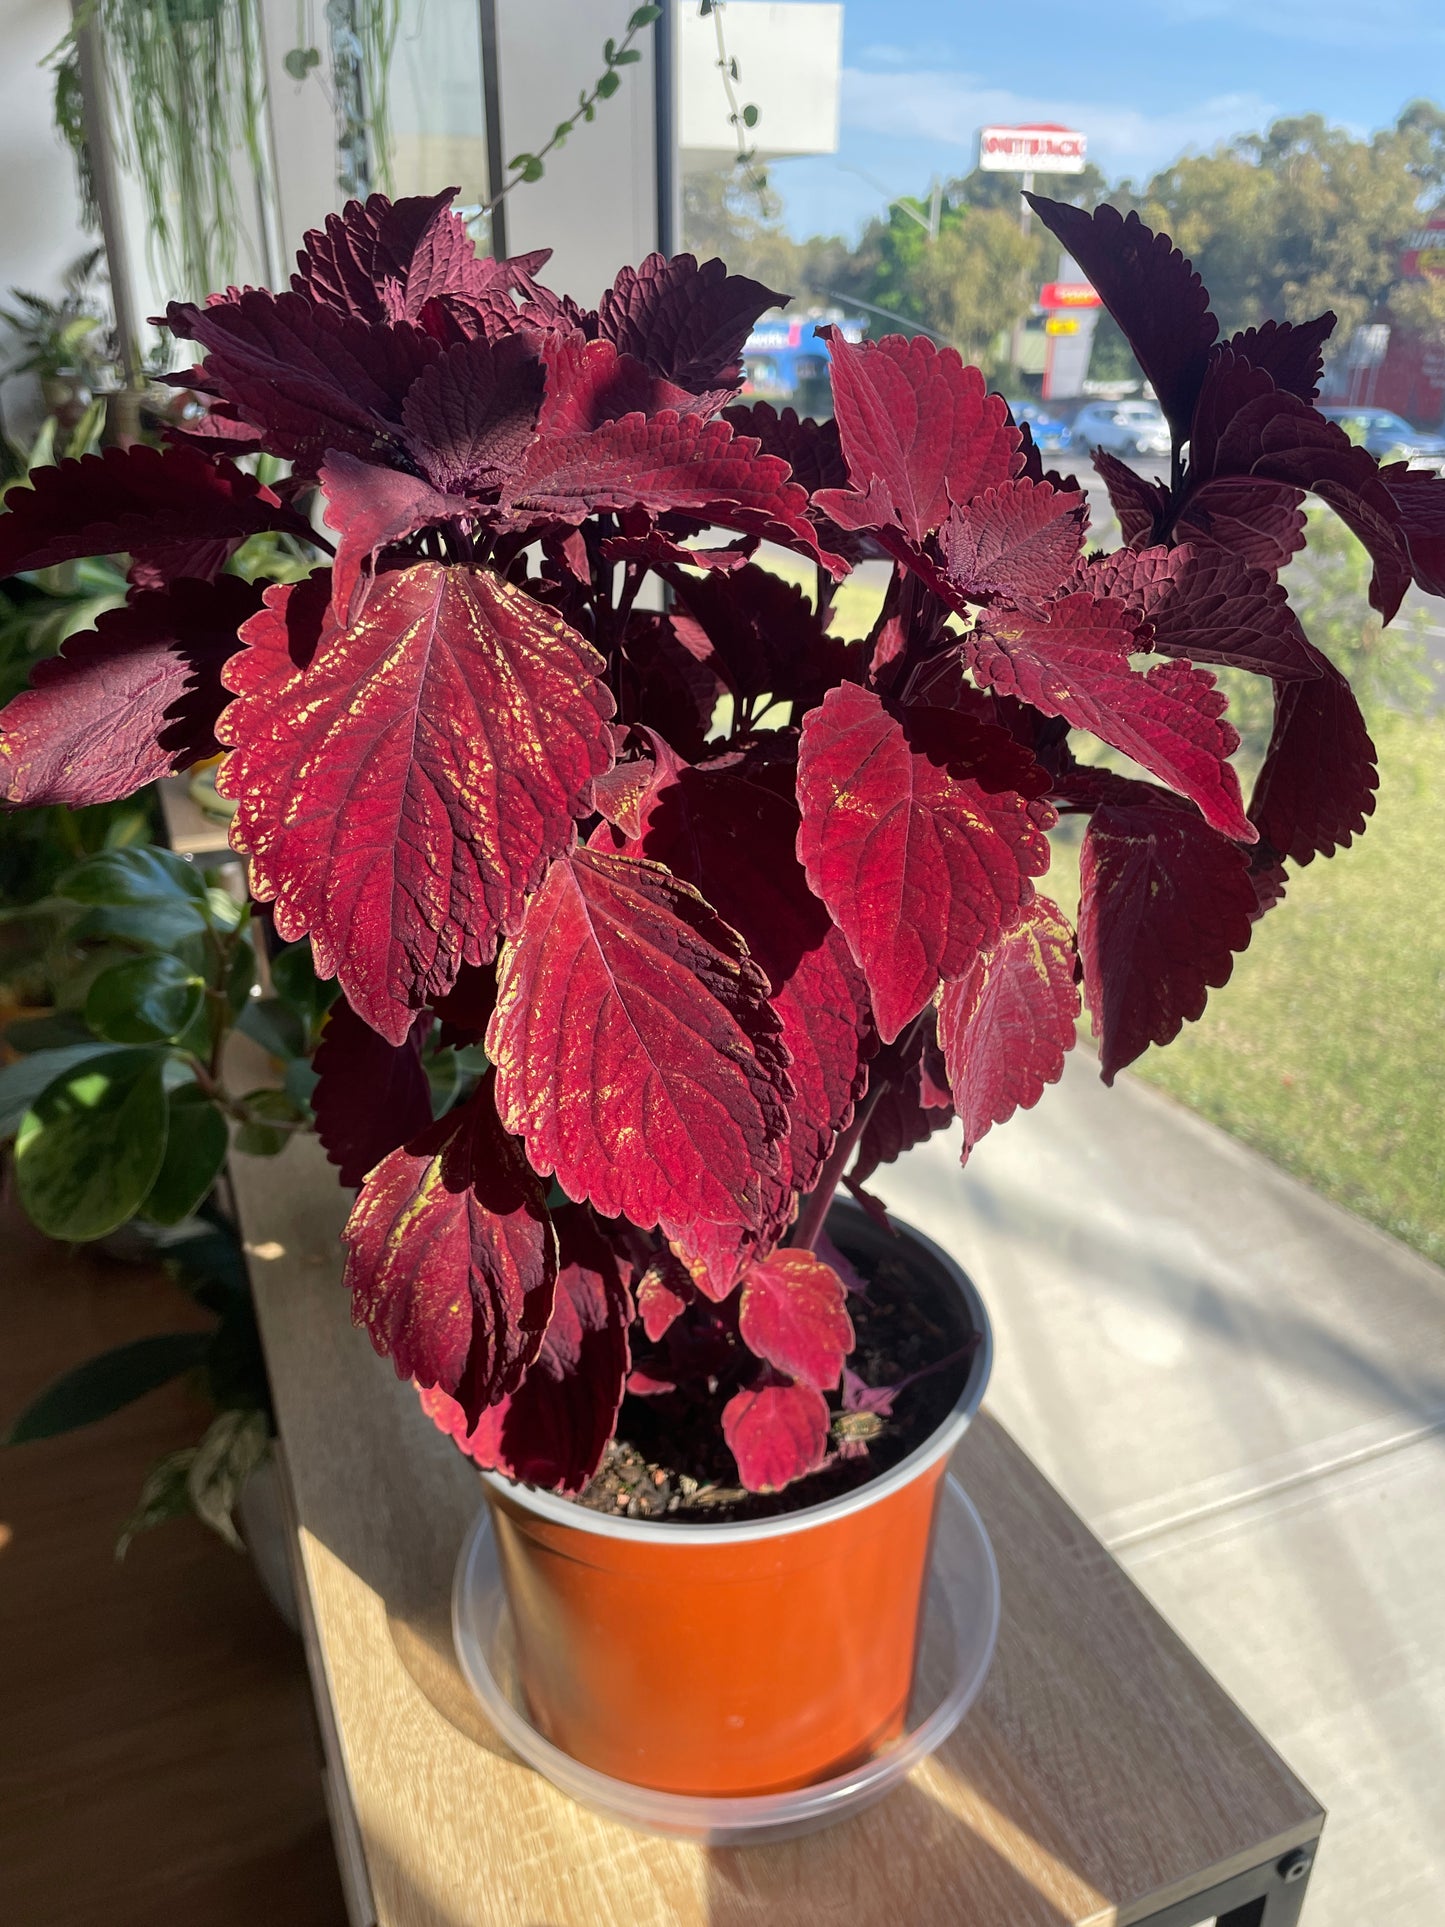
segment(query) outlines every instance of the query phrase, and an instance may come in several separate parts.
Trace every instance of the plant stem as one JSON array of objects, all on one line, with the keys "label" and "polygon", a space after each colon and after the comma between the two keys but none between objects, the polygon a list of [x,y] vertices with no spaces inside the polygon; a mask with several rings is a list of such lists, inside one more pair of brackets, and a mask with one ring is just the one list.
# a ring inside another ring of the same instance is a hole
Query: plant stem
[{"label": "plant stem", "polygon": [[855,1108],[854,1117],[840,1135],[823,1167],[816,1185],[803,1203],[791,1243],[794,1247],[812,1250],[823,1227],[845,1169],[862,1135],[872,1111],[882,1092],[882,1085],[870,1089]]}]

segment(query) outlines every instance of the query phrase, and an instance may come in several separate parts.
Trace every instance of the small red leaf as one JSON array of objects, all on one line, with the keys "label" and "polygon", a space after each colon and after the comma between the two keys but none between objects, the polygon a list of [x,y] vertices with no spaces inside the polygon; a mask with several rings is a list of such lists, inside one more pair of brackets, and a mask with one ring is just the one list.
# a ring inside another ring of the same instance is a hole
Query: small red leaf
[{"label": "small red leaf", "polygon": [[756,321],[766,309],[784,304],[787,298],[746,277],[729,274],[720,259],[699,264],[690,253],[669,258],[655,252],[637,268],[624,267],[599,303],[597,322],[601,335],[655,374],[696,394],[719,388],[731,391],[740,384],[742,348]]},{"label": "small red leaf", "polygon": [[221,776],[226,793],[238,799],[235,839],[251,856],[253,889],[261,901],[276,900],[276,928],[289,941],[310,930],[319,973],[338,975],[355,1010],[394,1044],[406,1037],[416,1006],[449,990],[462,964],[486,962],[555,854],[573,838],[573,819],[591,808],[590,783],[611,762],[610,697],[596,675],[601,662],[578,634],[521,590],[482,570],[425,563],[383,577],[362,618],[346,631],[328,624],[308,665],[293,662],[285,616],[292,591],[270,591],[265,611],[245,628],[246,651],[230,664],[228,682],[237,693],[219,728],[234,750]]},{"label": "small red leaf", "polygon": [[970,600],[1001,593],[1016,601],[1045,601],[1062,587],[1076,567],[1088,518],[1086,497],[1077,492],[1060,493],[1047,484],[1019,479],[985,490],[966,505],[952,508],[940,532],[940,544],[950,582]]},{"label": "small red leaf", "polygon": [[1293,324],[1268,320],[1260,326],[1232,335],[1226,346],[1235,356],[1269,372],[1278,387],[1309,403],[1315,400],[1323,373],[1323,344],[1333,332],[1337,318],[1333,312],[1327,312],[1311,322]]},{"label": "small red leaf", "polygon": [[473,1426],[485,1408],[515,1390],[538,1352],[551,1316],[559,1260],[541,1189],[519,1146],[500,1126],[489,1073],[468,1102],[382,1161],[365,1181],[343,1236],[348,1249],[345,1281],[353,1296],[353,1321],[366,1327],[377,1352],[392,1358],[397,1375],[455,1396]]},{"label": "small red leaf", "polygon": [[1061,1078],[1065,1053],[1074,1046],[1080,999],[1075,983],[1076,957],[1073,931],[1054,903],[1039,896],[1013,927],[978,957],[963,977],[942,987],[938,1024],[955,1109],[964,1126],[964,1158],[992,1125],[1004,1123],[1016,1110],[1033,1108],[1047,1085]]},{"label": "small red leaf", "polygon": [[1167,483],[1146,479],[1102,448],[1092,450],[1092,462],[1105,486],[1125,543],[1129,544],[1154,534],[1170,508],[1171,496]]},{"label": "small red leaf", "polygon": [[583,849],[554,862],[501,959],[498,1002],[486,1046],[498,1069],[499,1104],[510,1127],[525,1137],[533,1166],[608,1217],[624,1215],[639,1226],[745,1222],[757,1218],[766,1180],[776,1172],[789,1092],[779,1021],[766,1001],[767,983],[735,932],[692,889],[655,864]]},{"label": "small red leaf", "polygon": [[217,576],[230,552],[249,534],[277,528],[305,537],[309,527],[269,489],[224,456],[208,456],[184,445],[162,449],[139,444],[32,470],[29,486],[17,485],[7,493],[0,521],[0,577],[94,555],[128,553],[160,576]]},{"label": "small red leaf", "polygon": [[856,495],[827,488],[817,498],[817,507],[847,528],[898,526],[915,545],[944,522],[952,504],[967,504],[982,491],[1009,481],[1022,467],[1020,438],[1001,396],[987,394],[981,371],[965,365],[954,348],[937,349],[926,337],[889,336],[876,343],[849,344],[837,329],[822,329],[830,342],[833,396],[844,456]]},{"label": "small red leaf", "polygon": [[964,656],[977,679],[1004,695],[1017,696],[1049,716],[1062,716],[1074,727],[1087,729],[1195,802],[1208,822],[1229,836],[1253,842],[1256,833],[1243,812],[1237,777],[1227,760],[1239,739],[1225,718],[1226,700],[1207,673],[1179,660],[1158,664],[1143,675],[1130,668],[1127,656],[1141,645],[1122,603],[1074,593],[1052,604],[1046,614],[989,610],[964,640]]},{"label": "small red leaf", "polygon": [[820,1392],[837,1387],[844,1361],[855,1343],[854,1329],[846,1307],[846,1290],[837,1273],[810,1250],[786,1248],[746,1267],[739,1310],[739,1328],[743,1341],[755,1355],[778,1370]]},{"label": "small red leaf", "polygon": [[[1231,975],[1234,954],[1246,948],[1259,906],[1245,851],[1213,830],[1175,798],[1144,785],[1134,785],[1140,800],[1097,808],[1086,832],[1081,861],[1081,900],[1078,937],[1085,993],[1100,1046],[1101,1068],[1106,1083],[1152,1044],[1165,1044],[1205,1009],[1208,988],[1222,986]],[[1312,690],[1317,684],[1294,684],[1291,692]]]},{"label": "small red leaf", "polygon": [[342,629],[362,615],[380,551],[419,530],[455,519],[468,506],[439,492],[424,480],[395,469],[378,468],[342,451],[331,451],[318,474],[326,500],[324,520],[340,536],[332,569],[332,618]]},{"label": "small red leaf", "polygon": [[721,1421],[725,1440],[736,1461],[742,1485],[751,1492],[775,1492],[823,1465],[831,1418],[825,1398],[814,1387],[783,1381],[737,1392],[724,1407]]},{"label": "small red leaf", "polygon": [[451,294],[473,297],[496,282],[506,286],[517,269],[536,265],[536,256],[518,263],[480,261],[463,221],[449,206],[458,190],[446,189],[432,197],[405,197],[394,202],[377,193],[364,203],[352,199],[340,214],[328,214],[323,228],[306,233],[291,287],[311,302],[372,322],[418,319],[427,301]]},{"label": "small red leaf", "polygon": [[126,798],[147,784],[217,752],[216,722],[228,698],[220,678],[224,664],[241,647],[238,630],[260,608],[261,590],[231,575],[210,583],[183,579],[166,590],[135,594],[127,605],[99,616],[93,630],[77,632],[57,657],[36,664],[30,689],[17,695],[0,714],[0,792],[8,802],[33,806],[55,802],[74,807]]},{"label": "small red leaf", "polygon": [[[1030,879],[1048,868],[1048,845],[1041,831],[1052,814],[1011,791],[991,792],[944,760],[952,717],[944,710],[895,714],[873,693],[845,683],[803,720],[797,788],[803,816],[797,849],[812,889],[827,905],[868,981],[881,1036],[890,1041],[930,1000],[941,978],[959,975],[979,948],[993,941],[1033,895]],[[959,747],[966,755],[969,737],[959,731]]]},{"label": "small red leaf", "polygon": [[646,1338],[657,1344],[695,1297],[693,1284],[685,1266],[674,1254],[668,1252],[661,1255],[649,1265],[637,1287],[637,1308]]},{"label": "small red leaf", "polygon": [[391,1045],[360,1018],[342,998],[333,1003],[312,1062],[318,1080],[311,1098],[317,1135],[343,1185],[358,1186],[382,1159],[426,1130],[432,1119],[429,1084],[420,1058],[431,1023],[430,1013],[419,1015],[401,1046]]},{"label": "small red leaf", "polygon": [[1262,838],[1276,852],[1301,864],[1350,844],[1374,810],[1378,776],[1376,753],[1357,700],[1343,675],[1317,650],[1310,653],[1320,672],[1316,680],[1277,685],[1275,718],[1270,744],[1251,799],[1250,814]]}]

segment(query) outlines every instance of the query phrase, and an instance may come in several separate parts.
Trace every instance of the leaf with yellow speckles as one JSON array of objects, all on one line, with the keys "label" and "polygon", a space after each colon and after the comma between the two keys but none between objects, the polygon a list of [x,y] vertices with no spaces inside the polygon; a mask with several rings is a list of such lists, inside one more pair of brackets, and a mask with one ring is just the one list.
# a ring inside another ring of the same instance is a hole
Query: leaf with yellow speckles
[{"label": "leaf with yellow speckles", "polygon": [[1016,1110],[1031,1108],[1062,1074],[1064,1055],[1074,1045],[1080,1004],[1074,934],[1067,920],[1049,898],[1037,897],[1019,920],[976,958],[964,976],[943,985],[939,1003],[938,1030],[955,1109],[964,1126],[964,1158],[992,1125],[1004,1123]]},{"label": "leaf with yellow speckles", "polygon": [[873,692],[845,683],[803,721],[797,789],[803,815],[797,849],[812,889],[827,905],[868,981],[881,1036],[889,1042],[927,1005],[941,979],[961,974],[978,949],[990,944],[1033,896],[1031,879],[1047,869],[1051,810],[1010,788],[992,789],[987,762],[974,762],[989,737],[947,711],[916,708],[895,713]]},{"label": "leaf with yellow speckles", "polygon": [[541,1185],[528,1167],[521,1146],[501,1127],[494,1101],[494,1076],[488,1072],[469,1101],[384,1158],[366,1180],[343,1235],[347,1248],[345,1281],[352,1295],[354,1322],[366,1328],[377,1351],[393,1360],[398,1376],[454,1396],[474,1426],[488,1407],[515,1390],[540,1349],[553,1309],[559,1259]]},{"label": "leaf with yellow speckles", "polygon": [[723,1224],[758,1220],[769,1179],[777,1173],[791,1090],[779,1019],[767,1001],[767,980],[735,931],[691,888],[654,862],[582,849],[555,861],[500,961],[498,1003],[488,1031],[487,1051],[498,1068],[498,1107],[509,1128],[523,1136],[533,1166],[608,1217],[624,1215],[640,1227],[662,1224],[670,1235],[697,1220]]},{"label": "leaf with yellow speckles", "polygon": [[342,631],[309,594],[309,636],[294,633],[292,588],[269,591],[266,608],[243,630],[246,649],[229,664],[227,682],[236,693],[217,730],[235,748],[220,781],[238,804],[234,840],[251,855],[253,892],[275,903],[276,929],[290,941],[309,931],[319,975],[337,975],[355,1012],[395,1045],[404,1040],[418,1006],[449,991],[461,966],[492,958],[499,935],[517,927],[527,895],[574,836],[573,819],[591,809],[591,783],[612,761],[611,697],[596,675],[601,661],[575,630],[520,589],[482,570],[425,563],[380,577],[362,618]]}]

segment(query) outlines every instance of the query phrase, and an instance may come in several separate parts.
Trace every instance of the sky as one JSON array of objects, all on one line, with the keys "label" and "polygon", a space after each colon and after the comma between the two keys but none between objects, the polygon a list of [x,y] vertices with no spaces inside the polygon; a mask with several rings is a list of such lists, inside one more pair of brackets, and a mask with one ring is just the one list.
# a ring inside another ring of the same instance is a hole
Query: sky
[{"label": "sky", "polygon": [[891,195],[926,192],[931,175],[959,176],[973,167],[980,125],[1051,119],[1086,131],[1090,155],[1113,181],[1127,175],[1140,182],[1187,150],[1199,151],[1282,116],[1316,111],[1362,135],[1391,122],[1405,102],[1424,95],[1445,102],[1445,0],[1110,0],[1090,6],[1079,0],[845,0],[840,153],[780,161],[771,170],[791,233],[855,232]]}]

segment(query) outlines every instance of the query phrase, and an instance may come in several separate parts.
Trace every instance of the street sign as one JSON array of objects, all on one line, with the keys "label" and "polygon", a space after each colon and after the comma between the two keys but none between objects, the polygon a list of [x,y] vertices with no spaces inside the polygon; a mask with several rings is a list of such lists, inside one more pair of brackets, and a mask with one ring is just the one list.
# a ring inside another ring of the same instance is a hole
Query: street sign
[{"label": "street sign", "polygon": [[1030,124],[1011,127],[986,127],[981,130],[979,164],[981,170],[1057,174],[1083,173],[1086,162],[1086,137],[1084,133],[1055,124]]},{"label": "street sign", "polygon": [[1040,290],[1039,305],[1046,310],[1091,309],[1102,305],[1100,297],[1088,282],[1068,282],[1056,281],[1045,284]]},{"label": "street sign", "polygon": [[1080,324],[1078,317],[1069,315],[1050,315],[1045,322],[1045,335],[1053,337],[1071,335],[1075,335],[1079,332]]}]

